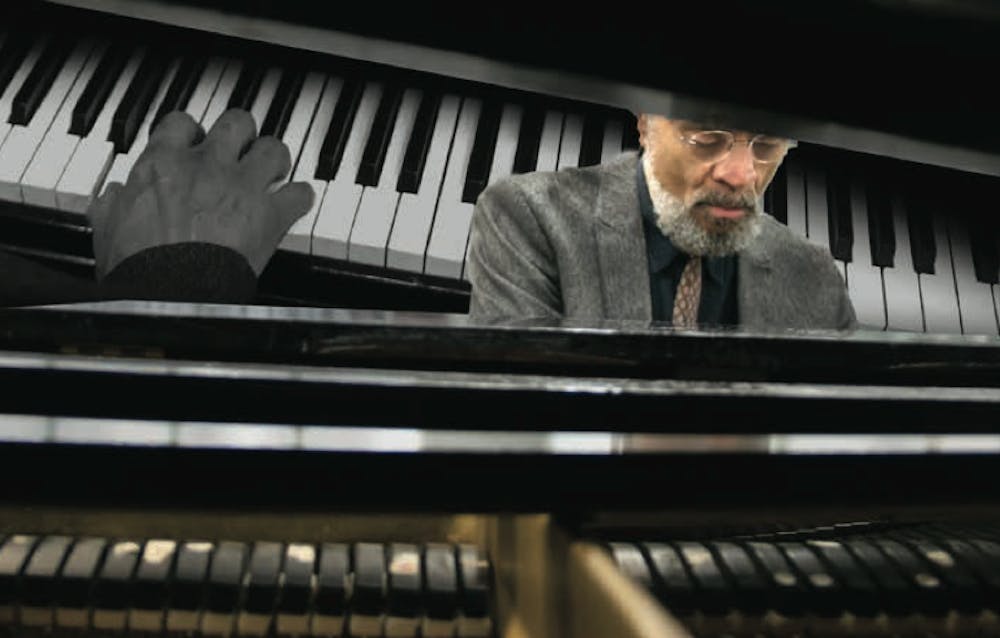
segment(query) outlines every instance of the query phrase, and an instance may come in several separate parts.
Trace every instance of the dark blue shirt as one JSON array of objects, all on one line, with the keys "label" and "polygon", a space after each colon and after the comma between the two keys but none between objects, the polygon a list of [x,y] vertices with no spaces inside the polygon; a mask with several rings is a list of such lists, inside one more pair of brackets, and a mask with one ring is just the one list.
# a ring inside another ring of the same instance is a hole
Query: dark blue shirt
[{"label": "dark blue shirt", "polygon": [[[679,280],[689,257],[673,245],[657,226],[656,215],[649,193],[642,165],[640,160],[637,172],[638,193],[648,257],[653,321],[670,322],[672,318],[674,299]],[[702,288],[698,314],[699,325],[736,325],[738,321],[736,290],[737,274],[737,255],[723,257],[702,258]]]}]

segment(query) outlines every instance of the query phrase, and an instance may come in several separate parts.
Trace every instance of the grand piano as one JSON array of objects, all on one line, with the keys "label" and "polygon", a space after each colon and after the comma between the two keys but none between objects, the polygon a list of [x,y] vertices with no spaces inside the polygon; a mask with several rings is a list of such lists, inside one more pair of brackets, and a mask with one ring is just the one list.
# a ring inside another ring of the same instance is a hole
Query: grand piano
[{"label": "grand piano", "polygon": [[[0,631],[15,635],[536,636],[989,635],[1000,633],[1000,482],[997,220],[989,208],[1000,171],[1000,145],[987,98],[1000,16],[988,3],[845,2],[836,7],[723,3],[673,8],[669,22],[616,7],[565,12],[545,7],[316,7],[314,3],[70,0],[5,6],[0,54],[0,247],[81,277],[93,276],[86,203],[129,170],[158,116],[182,108],[206,125],[232,104],[250,109],[263,130],[284,139],[296,159],[291,179],[309,180],[320,194],[311,213],[292,229],[262,278],[258,300],[245,306],[127,301],[0,309]],[[768,212],[839,260],[862,326],[852,333],[686,330],[633,323],[520,322],[477,326],[466,320],[465,250],[474,200],[486,185],[511,173],[595,164],[636,145],[633,114],[644,110],[690,118],[708,111],[739,126],[789,136],[799,142],[764,198]]]}]

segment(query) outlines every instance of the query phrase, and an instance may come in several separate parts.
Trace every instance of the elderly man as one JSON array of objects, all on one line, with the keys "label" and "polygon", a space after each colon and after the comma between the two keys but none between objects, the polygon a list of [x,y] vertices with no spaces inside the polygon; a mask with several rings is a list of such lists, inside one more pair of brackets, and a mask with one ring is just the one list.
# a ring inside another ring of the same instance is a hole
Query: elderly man
[{"label": "elderly man", "polygon": [[490,187],[479,198],[474,216],[469,254],[469,274],[473,289],[470,316],[481,321],[534,318],[629,319],[664,321],[680,326],[729,325],[763,328],[847,329],[856,326],[855,314],[842,279],[829,252],[798,237],[760,209],[760,198],[787,152],[788,140],[740,131],[710,130],[690,122],[643,114],[638,118],[641,154],[627,153],[603,166],[515,176]]}]

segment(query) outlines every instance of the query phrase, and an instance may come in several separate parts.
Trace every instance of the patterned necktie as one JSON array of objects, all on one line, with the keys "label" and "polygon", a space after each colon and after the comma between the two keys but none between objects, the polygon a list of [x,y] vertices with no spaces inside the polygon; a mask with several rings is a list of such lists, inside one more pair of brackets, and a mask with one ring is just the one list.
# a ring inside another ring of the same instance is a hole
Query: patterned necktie
[{"label": "patterned necktie", "polygon": [[675,296],[673,311],[673,326],[689,327],[696,326],[701,292],[701,258],[696,256],[690,256],[682,273]]}]

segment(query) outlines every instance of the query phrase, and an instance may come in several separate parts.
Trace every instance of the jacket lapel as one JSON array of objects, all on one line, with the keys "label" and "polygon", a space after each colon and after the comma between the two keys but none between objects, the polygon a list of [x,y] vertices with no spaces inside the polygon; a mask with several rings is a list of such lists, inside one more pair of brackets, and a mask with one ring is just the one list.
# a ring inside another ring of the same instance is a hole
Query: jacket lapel
[{"label": "jacket lapel", "polygon": [[737,291],[738,299],[738,317],[741,326],[765,327],[773,323],[776,308],[773,297],[768,291],[773,290],[770,246],[774,243],[771,230],[765,220],[761,233],[751,245],[739,254]]},{"label": "jacket lapel", "polygon": [[641,222],[636,186],[637,154],[629,153],[608,164],[602,176],[595,206],[596,219],[594,229],[598,252],[603,304],[603,316],[616,319],[635,319],[649,321],[652,315],[647,253]]}]

